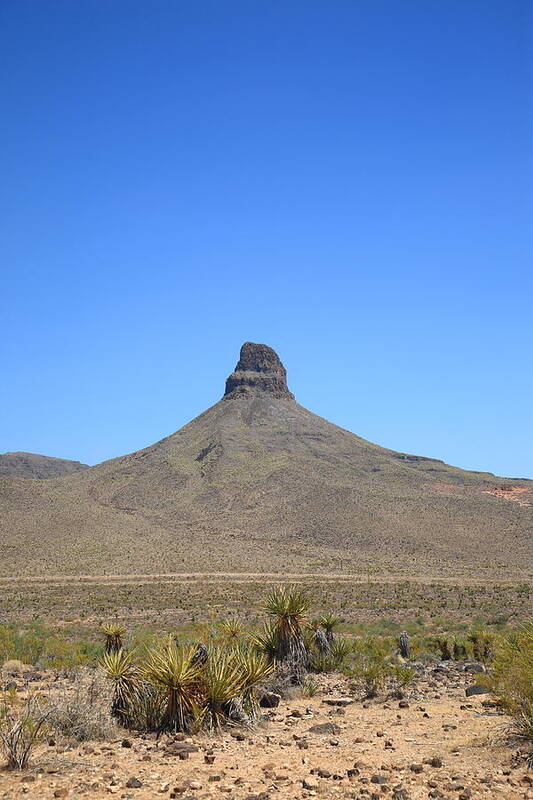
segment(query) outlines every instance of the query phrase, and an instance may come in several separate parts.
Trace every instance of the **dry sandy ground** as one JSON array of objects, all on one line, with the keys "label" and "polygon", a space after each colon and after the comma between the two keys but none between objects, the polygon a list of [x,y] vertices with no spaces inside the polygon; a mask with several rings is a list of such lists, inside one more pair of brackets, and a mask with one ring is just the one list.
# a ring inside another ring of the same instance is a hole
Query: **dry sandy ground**
[{"label": "dry sandy ground", "polygon": [[[235,732],[209,738],[204,734],[184,740],[199,748],[183,761],[172,748],[173,737],[137,736],[125,733],[115,741],[84,744],[65,749],[65,744],[43,745],[35,755],[30,770],[23,774],[0,772],[0,798],[12,799],[24,796],[39,800],[118,797],[127,800],[147,800],[151,798],[248,798],[256,800],[304,797],[415,800],[430,798],[520,800],[533,799],[533,777],[513,748],[503,743],[500,734],[506,718],[498,714],[485,695],[465,698],[465,687],[473,682],[473,676],[465,673],[435,673],[431,667],[407,697],[408,708],[395,699],[357,700],[340,710],[326,702],[347,694],[348,686],[342,676],[320,677],[320,691],[313,697],[281,701],[280,707],[265,712],[267,719],[253,730]],[[334,727],[326,733],[315,733],[309,729],[328,722]]]},{"label": "dry sandy ground", "polygon": [[[0,576],[0,587],[12,584],[58,584],[67,586],[71,584],[86,584],[108,585],[132,583],[136,585],[166,582],[210,582],[219,583],[223,580],[229,579],[233,583],[247,583],[261,580],[285,582],[289,581],[298,582],[309,579],[327,582],[365,583],[369,581],[381,583],[397,583],[406,580],[405,575],[399,574],[377,575],[370,573],[328,573],[302,572],[298,573],[254,572],[241,573],[237,572],[185,572],[183,573],[161,573],[102,575],[57,575],[35,576],[28,575],[8,576]],[[443,583],[454,583],[458,581],[465,585],[508,585],[517,583],[517,578],[490,578],[463,576],[459,579],[455,576],[435,574],[414,578],[415,583],[427,584],[436,581]]]}]

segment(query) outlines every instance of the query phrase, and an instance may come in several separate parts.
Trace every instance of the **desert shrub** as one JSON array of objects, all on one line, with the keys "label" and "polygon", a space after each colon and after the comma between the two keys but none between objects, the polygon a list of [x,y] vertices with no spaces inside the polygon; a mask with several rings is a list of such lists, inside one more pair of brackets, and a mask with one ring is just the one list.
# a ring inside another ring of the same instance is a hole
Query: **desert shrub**
[{"label": "desert shrub", "polygon": [[467,658],[468,654],[465,640],[454,636],[453,643],[453,659],[457,661],[464,660]]},{"label": "desert shrub", "polygon": [[407,688],[414,682],[416,675],[416,671],[411,667],[399,664],[391,665],[391,676],[395,685],[395,696],[399,698],[403,697]]},{"label": "desert shrub", "polygon": [[328,673],[333,672],[338,668],[336,659],[331,652],[323,652],[315,650],[310,652],[309,657],[309,667],[313,672],[320,673]]},{"label": "desert shrub", "polygon": [[55,634],[37,622],[25,629],[21,630],[12,625],[0,625],[0,663],[9,660],[18,660],[25,664],[36,666],[40,668],[50,668],[59,669],[94,664],[101,653],[101,648],[96,643],[88,641],[72,641],[64,637]]},{"label": "desert shrub", "polygon": [[311,678],[307,678],[304,682],[302,688],[302,695],[307,698],[312,698],[317,694],[318,690],[318,684],[315,680]]},{"label": "desert shrub", "polygon": [[48,723],[53,730],[69,739],[78,741],[101,740],[112,738],[116,733],[115,725],[110,714],[110,708],[112,696],[108,683],[100,673],[89,668],[78,671],[71,685],[51,694],[48,699],[47,707],[48,713]]},{"label": "desert shrub", "polygon": [[20,700],[14,690],[1,693],[0,702],[0,743],[10,769],[23,769],[27,766],[32,750],[44,735],[48,714],[41,704],[38,695],[30,695],[26,700]]},{"label": "desert shrub", "polygon": [[478,676],[478,680],[489,689],[502,709],[512,718],[512,730],[517,736],[526,740],[533,749],[533,620],[526,623],[500,641],[496,648],[492,665],[488,673]]},{"label": "desert shrub", "polygon": [[390,669],[387,663],[382,659],[376,657],[366,659],[351,669],[350,673],[356,687],[362,687],[366,697],[371,698],[376,697],[384,686],[390,674]]},{"label": "desert shrub", "polygon": [[309,655],[309,665],[311,670],[315,672],[331,672],[341,670],[352,650],[352,645],[349,639],[344,637],[333,640],[328,650],[324,651],[317,648],[311,649]]},{"label": "desert shrub", "polygon": [[352,679],[354,691],[362,689],[367,697],[376,697],[384,687],[391,674],[391,668],[390,659],[393,653],[394,641],[384,640],[374,636],[354,641],[352,664],[345,670],[345,674]]}]

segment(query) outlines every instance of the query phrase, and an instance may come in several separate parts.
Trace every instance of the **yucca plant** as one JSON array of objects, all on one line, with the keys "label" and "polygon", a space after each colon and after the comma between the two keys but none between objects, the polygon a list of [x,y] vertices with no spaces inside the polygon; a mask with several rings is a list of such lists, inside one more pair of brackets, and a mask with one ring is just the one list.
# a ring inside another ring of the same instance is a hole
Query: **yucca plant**
[{"label": "yucca plant", "polygon": [[221,639],[226,644],[231,646],[237,644],[243,635],[243,626],[236,620],[230,620],[232,619],[222,621],[219,627]]},{"label": "yucca plant", "polygon": [[204,719],[208,727],[213,730],[219,730],[230,714],[230,704],[235,701],[237,706],[243,705],[241,699],[245,686],[244,674],[236,654],[227,650],[217,649],[211,651],[208,663],[203,677],[205,689]]},{"label": "yucca plant", "polygon": [[485,662],[489,661],[492,657],[494,647],[496,638],[494,634],[488,631],[481,629],[473,629],[466,639],[471,643],[472,647],[473,656],[475,660]]},{"label": "yucca plant", "polygon": [[[328,654],[331,649],[332,640],[328,640],[327,636],[319,626],[313,631],[312,645],[317,649],[319,653],[324,654]],[[309,650],[310,648],[304,640],[307,649]]]},{"label": "yucca plant", "polygon": [[264,654],[272,663],[276,660],[279,648],[278,634],[277,631],[273,625],[266,625],[262,631],[249,634],[249,641],[259,653]]},{"label": "yucca plant", "polygon": [[117,652],[123,648],[123,638],[126,632],[122,626],[116,623],[111,623],[103,626],[102,631],[105,637],[105,651],[108,653]]},{"label": "yucca plant", "polygon": [[335,671],[337,668],[337,664],[335,659],[330,650],[323,652],[316,650],[310,652],[309,659],[309,666],[312,671],[318,673],[329,673]]},{"label": "yucca plant", "polygon": [[353,650],[353,645],[351,640],[345,637],[340,637],[333,642],[331,646],[331,653],[335,660],[339,669],[342,666],[347,658]]},{"label": "yucca plant", "polygon": [[311,651],[309,662],[311,669],[315,672],[333,672],[342,668],[348,656],[352,651],[352,644],[347,638],[341,638],[334,641],[325,651],[318,648]]},{"label": "yucca plant", "polygon": [[142,677],[153,685],[164,695],[166,704],[162,721],[161,728],[175,732],[188,732],[193,728],[202,712],[203,689],[201,679],[202,665],[194,662],[195,646],[177,647],[172,636],[168,636],[159,646],[150,652],[142,669]]},{"label": "yucca plant", "polygon": [[263,609],[273,620],[273,628],[276,634],[277,644],[276,659],[290,666],[293,682],[302,683],[308,661],[308,654],[303,640],[302,627],[305,622],[311,603],[310,598],[304,590],[296,586],[274,588],[266,598]]},{"label": "yucca plant", "polygon": [[258,706],[255,695],[255,687],[266,679],[274,671],[274,664],[269,660],[267,656],[258,652],[253,646],[236,650],[236,656],[243,679],[243,704],[245,709],[252,714],[256,714]]},{"label": "yucca plant", "polygon": [[334,640],[334,631],[340,623],[340,619],[332,614],[328,613],[320,618],[320,622],[321,626],[324,630],[327,641],[331,644]]},{"label": "yucca plant", "polygon": [[161,730],[165,712],[165,697],[156,687],[146,681],[142,681],[135,693],[128,718],[130,722],[130,727],[140,731],[157,731]]},{"label": "yucca plant", "polygon": [[450,647],[450,643],[447,636],[436,636],[434,642],[435,640],[435,645],[439,652],[440,656],[443,661],[452,660],[452,653]]},{"label": "yucca plant", "polygon": [[133,653],[120,649],[116,651],[106,651],[99,662],[99,664],[113,684],[113,698],[111,708],[111,714],[120,720],[123,725],[128,726],[130,722],[130,716],[136,693],[140,686],[141,680],[140,672]]},{"label": "yucca plant", "polygon": [[402,658],[406,660],[409,660],[411,656],[409,637],[406,631],[402,631],[398,639],[399,652]]}]

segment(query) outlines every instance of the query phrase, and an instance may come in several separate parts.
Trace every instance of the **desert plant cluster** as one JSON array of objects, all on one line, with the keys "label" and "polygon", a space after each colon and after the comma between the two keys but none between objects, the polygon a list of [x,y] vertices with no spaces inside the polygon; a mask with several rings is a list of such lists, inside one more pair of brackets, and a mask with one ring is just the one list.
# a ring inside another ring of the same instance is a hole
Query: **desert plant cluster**
[{"label": "desert plant cluster", "polygon": [[[313,698],[320,687],[321,674],[341,674],[354,694],[371,699],[385,692],[387,697],[403,699],[416,682],[420,663],[472,660],[480,665],[478,679],[509,718],[509,733],[533,747],[533,623],[528,622],[502,635],[476,626],[460,636],[443,634],[419,637],[405,630],[395,636],[342,634],[342,619],[330,613],[311,617],[312,601],[309,594],[299,586],[278,586],[268,593],[258,609],[264,622],[251,628],[232,618],[203,627],[202,635],[183,639],[171,634],[131,638],[123,626],[115,622],[103,626],[100,650],[87,651],[80,664],[93,663],[91,667],[75,665],[66,669],[75,675],[74,689],[62,695],[32,693],[22,699],[10,688],[0,694],[0,742],[9,768],[24,769],[36,744],[46,735],[60,734],[77,742],[108,738],[121,729],[159,734],[218,733],[225,728],[252,727],[259,721],[264,696],[298,689],[303,697]],[[38,640],[31,639],[24,647],[33,646],[36,664],[39,658]],[[6,653],[12,654],[5,630],[2,642]]]}]

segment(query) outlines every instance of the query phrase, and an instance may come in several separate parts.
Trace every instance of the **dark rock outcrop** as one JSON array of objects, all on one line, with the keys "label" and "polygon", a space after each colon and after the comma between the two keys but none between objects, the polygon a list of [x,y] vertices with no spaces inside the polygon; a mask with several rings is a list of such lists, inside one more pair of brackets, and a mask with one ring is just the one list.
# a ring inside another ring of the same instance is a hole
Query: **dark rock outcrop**
[{"label": "dark rock outcrop", "polygon": [[294,400],[294,395],[288,390],[286,370],[275,351],[266,345],[249,342],[245,342],[241,348],[239,360],[233,373],[228,377],[224,396],[233,398],[243,394],[247,396],[259,392],[265,392],[276,398]]}]

